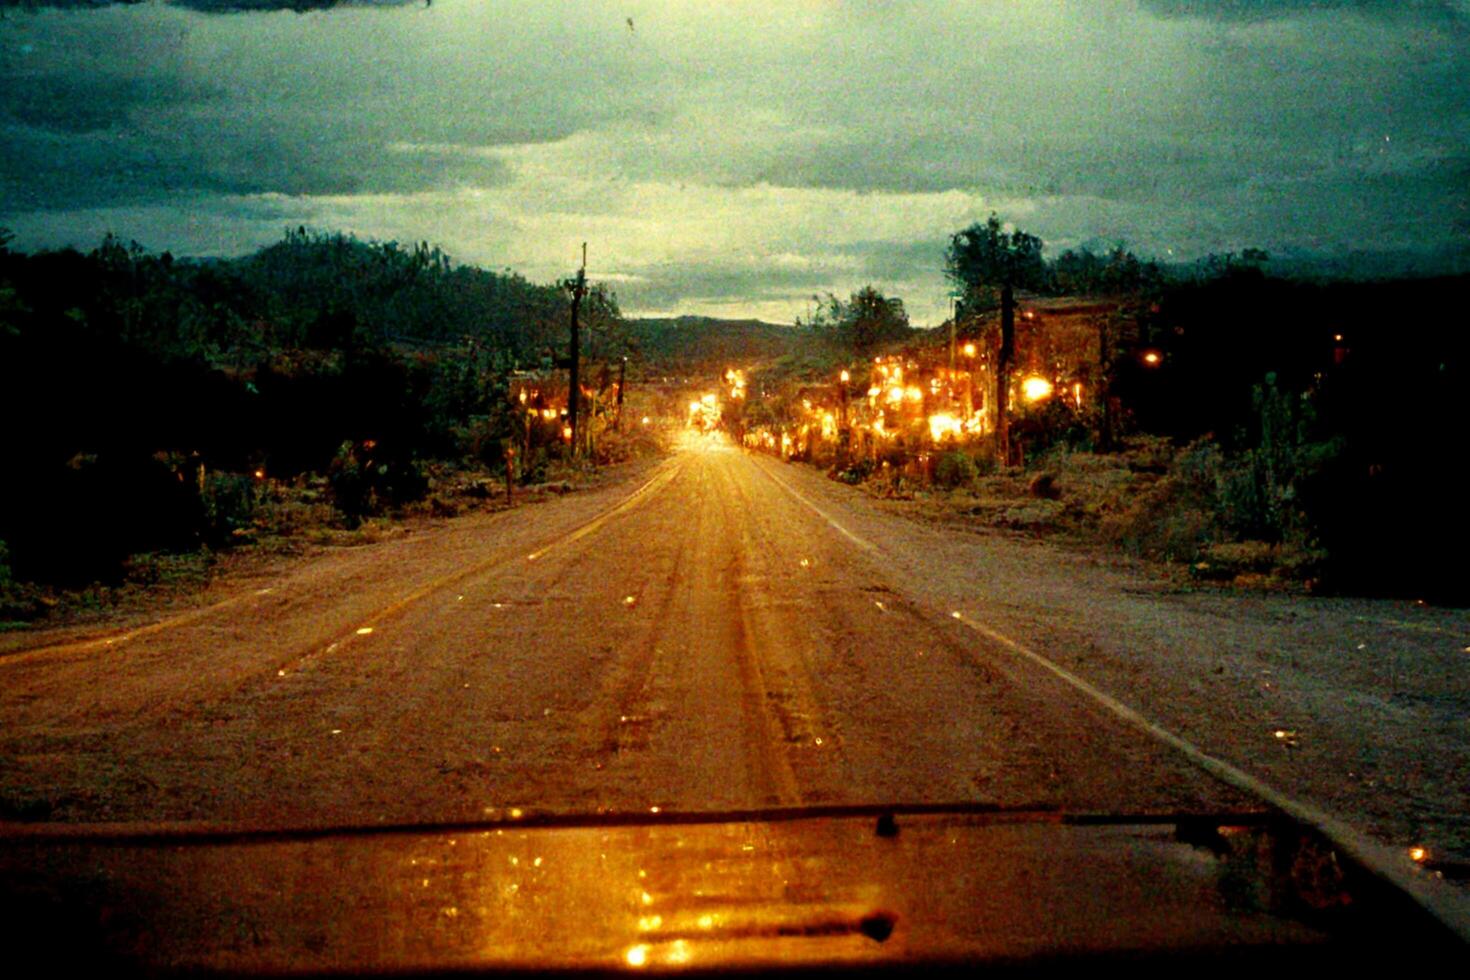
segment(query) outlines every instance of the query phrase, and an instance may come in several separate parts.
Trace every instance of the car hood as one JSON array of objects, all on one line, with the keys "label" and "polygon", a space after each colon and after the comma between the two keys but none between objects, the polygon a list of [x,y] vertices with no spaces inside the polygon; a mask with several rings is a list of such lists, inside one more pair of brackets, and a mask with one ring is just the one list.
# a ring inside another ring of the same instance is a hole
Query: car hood
[{"label": "car hood", "polygon": [[975,966],[1024,967],[1118,957],[1175,968],[1189,962],[1360,963],[1364,955],[1432,956],[1463,945],[1404,896],[1358,867],[1309,829],[1275,813],[1116,816],[966,807],[854,807],[727,814],[603,814],[569,817],[509,811],[472,825],[265,830],[183,827],[9,827],[0,839],[0,884],[7,951],[48,974],[65,965],[146,973],[193,972],[297,974],[590,971],[874,970]]}]

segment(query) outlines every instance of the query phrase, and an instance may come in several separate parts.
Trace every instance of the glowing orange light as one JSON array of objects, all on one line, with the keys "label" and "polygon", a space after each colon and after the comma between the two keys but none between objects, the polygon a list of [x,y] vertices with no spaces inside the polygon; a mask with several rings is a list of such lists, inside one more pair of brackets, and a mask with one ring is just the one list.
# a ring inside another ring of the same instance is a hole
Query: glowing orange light
[{"label": "glowing orange light", "polygon": [[966,357],[975,357],[977,350],[975,343],[966,343],[963,348],[963,352]]},{"label": "glowing orange light", "polygon": [[1142,357],[1143,362],[1150,366],[1158,366],[1161,362],[1162,358],[1159,352],[1150,350],[1144,353]]},{"label": "glowing orange light", "polygon": [[625,954],[625,959],[629,966],[636,967],[646,966],[649,948],[646,944],[639,944],[629,948]]},{"label": "glowing orange light", "polygon": [[947,436],[953,438],[958,437],[962,430],[960,418],[948,413],[937,413],[929,417],[928,421],[932,437],[937,443]]},{"label": "glowing orange light", "polygon": [[255,478],[261,480],[265,479],[265,473],[264,469],[255,469],[254,474]]},{"label": "glowing orange light", "polygon": [[1428,857],[1428,852],[1426,848],[1419,846],[1409,848],[1408,853],[1411,860],[1417,863],[1423,863]]},{"label": "glowing orange light", "polygon": [[846,382],[850,381],[850,373],[845,369],[840,372],[839,378],[841,382],[847,383]]},{"label": "glowing orange light", "polygon": [[562,427],[562,438],[565,440],[571,440],[573,433],[572,428],[569,424]]},{"label": "glowing orange light", "polygon": [[1053,386],[1049,380],[1039,376],[1031,376],[1024,379],[1022,383],[1022,394],[1027,401],[1035,403],[1048,397],[1053,393]]}]

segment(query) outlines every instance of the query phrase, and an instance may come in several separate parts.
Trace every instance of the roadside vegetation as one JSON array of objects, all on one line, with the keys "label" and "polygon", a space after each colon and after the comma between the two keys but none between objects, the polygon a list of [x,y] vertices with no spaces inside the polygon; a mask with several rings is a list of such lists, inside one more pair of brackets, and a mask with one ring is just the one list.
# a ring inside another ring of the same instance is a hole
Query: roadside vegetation
[{"label": "roadside vegetation", "polygon": [[295,229],[274,245],[233,260],[180,260],[108,237],[95,249],[18,254],[0,234],[0,407],[7,421],[6,478],[0,485],[0,622],[29,621],[59,606],[87,607],[114,588],[187,581],[206,574],[213,556],[244,543],[361,540],[378,523],[419,513],[444,515],[502,495],[507,466],[518,486],[564,486],[596,465],[654,451],[653,435],[619,417],[616,365],[638,353],[612,294],[595,284],[582,304],[585,443],[572,455],[563,435],[568,291],[457,263],[432,246],[363,241],[346,235]]},{"label": "roadside vegetation", "polygon": [[963,525],[1071,536],[1172,565],[1191,580],[1465,602],[1468,581],[1457,566],[1469,546],[1457,454],[1463,424],[1467,333],[1447,326],[1470,281],[1325,282],[1277,275],[1268,255],[1252,250],[1168,268],[1119,246],[1045,255],[1042,240],[992,219],[954,234],[946,260],[957,315],[935,330],[914,329],[901,300],[872,285],[815,300],[793,327],[750,321],[624,319],[612,292],[594,284],[583,304],[583,435],[574,454],[565,437],[568,289],[453,262],[438,249],[294,228],[275,244],[235,260],[181,260],[108,237],[93,251],[14,252],[0,232],[0,404],[9,423],[0,496],[0,623],[27,623],[57,608],[98,608],[133,589],[187,590],[208,579],[217,557],[244,544],[264,554],[379,539],[404,520],[499,506],[507,474],[520,489],[553,494],[590,478],[596,467],[658,453],[701,377],[739,378],[723,398],[719,422],[744,445],[819,466],[836,478]]},{"label": "roadside vegetation", "polygon": [[1171,564],[1194,581],[1405,597],[1458,604],[1470,600],[1470,582],[1458,566],[1470,543],[1455,455],[1465,413],[1467,334],[1444,320],[1470,290],[1467,277],[1384,282],[1315,282],[1275,275],[1268,254],[1255,249],[1167,269],[1118,246],[1108,251],[1072,250],[1046,261],[1040,240],[992,219],[954,235],[947,270],[956,292],[957,317],[935,330],[915,331],[894,315],[885,330],[872,329],[873,310],[903,307],[870,287],[803,323],[836,355],[792,373],[754,371],[748,384],[768,397],[736,406],[727,424],[746,445],[823,467],[834,477],[889,497],[917,499],[919,509],[970,524],[1031,533],[1067,534]]}]

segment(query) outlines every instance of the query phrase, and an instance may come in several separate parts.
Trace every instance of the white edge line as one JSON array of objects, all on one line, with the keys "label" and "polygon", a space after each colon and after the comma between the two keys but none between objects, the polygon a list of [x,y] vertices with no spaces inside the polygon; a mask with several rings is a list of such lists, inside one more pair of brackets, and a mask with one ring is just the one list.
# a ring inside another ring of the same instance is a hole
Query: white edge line
[{"label": "white edge line", "polygon": [[879,550],[875,545],[851,532],[802,494],[764,467],[757,464],[758,469],[789,494],[823,519],[826,523],[856,546],[871,553],[878,554]]},{"label": "white edge line", "polygon": [[[1315,829],[1350,858],[1392,884],[1463,941],[1470,944],[1470,899],[1451,890],[1450,886],[1426,878],[1423,870],[1397,851],[1379,843],[1344,822],[1315,807],[1290,798],[1233,765],[1208,754],[1181,737],[1160,726],[1088,682],[1026,646],[956,610],[951,617],[995,643],[1051,673],[1112,712],[1123,721],[1177,751],[1211,775],[1230,786],[1257,797],[1296,820]],[[757,464],[761,471],[854,544],[870,552],[879,553],[879,548],[840,525],[836,520],[766,468]]]}]

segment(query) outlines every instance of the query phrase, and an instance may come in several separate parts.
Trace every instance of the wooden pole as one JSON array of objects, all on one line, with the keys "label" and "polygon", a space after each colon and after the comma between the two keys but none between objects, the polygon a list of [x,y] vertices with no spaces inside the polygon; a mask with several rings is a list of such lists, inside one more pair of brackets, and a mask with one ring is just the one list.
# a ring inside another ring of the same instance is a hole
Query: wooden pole
[{"label": "wooden pole", "polygon": [[1012,286],[1007,282],[1001,286],[1001,335],[996,367],[995,432],[997,463],[1001,466],[1010,466],[1011,450],[1009,435],[1008,402],[1008,385],[1015,338],[1014,317],[1014,299]]},{"label": "wooden pole", "polygon": [[627,363],[628,358],[624,356],[621,361],[617,384],[615,417],[613,426],[614,430],[619,430],[624,400],[624,393]]},{"label": "wooden pole", "polygon": [[954,375],[956,370],[957,318],[957,300],[952,299],[951,308],[951,316],[949,322],[949,368],[950,388],[952,392]]},{"label": "wooden pole", "polygon": [[576,455],[578,444],[578,409],[580,398],[579,362],[580,358],[579,339],[579,316],[581,302],[586,293],[586,242],[582,244],[583,258],[582,265],[571,287],[572,295],[570,334],[570,357],[568,407],[568,417],[571,434],[569,445],[571,454]]}]

